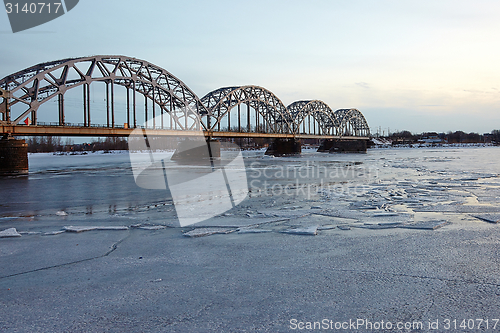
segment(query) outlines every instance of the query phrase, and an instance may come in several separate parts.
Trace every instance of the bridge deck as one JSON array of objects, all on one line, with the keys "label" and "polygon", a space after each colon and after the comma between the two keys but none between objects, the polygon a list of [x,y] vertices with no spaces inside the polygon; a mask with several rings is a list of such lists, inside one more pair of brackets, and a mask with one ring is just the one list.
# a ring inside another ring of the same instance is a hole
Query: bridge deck
[{"label": "bridge deck", "polygon": [[[95,137],[126,137],[130,135],[134,129],[121,128],[91,127],[51,126],[44,125],[42,126],[28,126],[0,125],[0,133],[5,134],[10,134],[14,136],[72,136]],[[285,138],[308,139],[334,139],[357,140],[368,140],[368,137],[341,136],[323,135],[297,134],[263,133],[229,132],[224,132],[204,131],[205,136],[209,137],[224,138]],[[176,130],[147,129],[148,135],[157,136],[193,136],[192,131]]]}]

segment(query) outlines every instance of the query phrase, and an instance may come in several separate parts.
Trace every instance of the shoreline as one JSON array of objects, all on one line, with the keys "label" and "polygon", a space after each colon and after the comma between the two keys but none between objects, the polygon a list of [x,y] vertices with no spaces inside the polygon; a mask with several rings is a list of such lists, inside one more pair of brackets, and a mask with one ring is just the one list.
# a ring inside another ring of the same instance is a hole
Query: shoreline
[{"label": "shoreline", "polygon": [[[489,143],[454,143],[450,144],[415,144],[393,145],[375,145],[369,148],[368,151],[379,149],[399,149],[404,148],[421,149],[444,148],[477,148],[496,147],[500,147],[500,145]],[[86,151],[76,151],[68,152],[64,151],[44,152],[29,152],[27,156],[40,155],[69,156],[101,155],[114,154],[124,154],[129,152],[128,148],[123,150],[108,150]],[[255,149],[243,148],[239,148],[244,152],[252,152],[265,151],[266,147]],[[317,146],[305,146],[302,150],[312,151],[318,148]],[[176,150],[168,149],[164,152],[173,152]]]}]

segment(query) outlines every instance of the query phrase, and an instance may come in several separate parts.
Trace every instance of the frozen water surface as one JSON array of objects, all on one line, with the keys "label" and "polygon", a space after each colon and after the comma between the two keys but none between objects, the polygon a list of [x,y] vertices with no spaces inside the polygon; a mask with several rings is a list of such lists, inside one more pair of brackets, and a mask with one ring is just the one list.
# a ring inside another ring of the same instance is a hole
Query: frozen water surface
[{"label": "frozen water surface", "polygon": [[[326,225],[350,223],[413,223],[419,221],[419,214],[436,213],[449,222],[466,214],[484,221],[478,214],[500,214],[500,159],[497,147],[469,148],[448,148],[443,148],[370,150],[367,154],[325,154],[306,149],[301,156],[274,158],[264,156],[262,150],[244,152],[245,162],[250,193],[244,201],[226,213],[207,219],[191,227],[244,227],[263,224],[284,224],[309,226],[321,217],[329,217],[331,221],[323,221]],[[170,227],[178,227],[175,206],[168,190],[146,190],[135,185],[127,152],[113,152],[108,154],[98,153],[76,155],[30,154],[30,177],[2,179],[0,213],[0,224],[3,230],[14,227],[23,232],[55,233],[68,225],[77,225],[84,230],[118,229],[142,223]],[[166,161],[165,168],[177,168],[175,162]],[[223,151],[222,162],[227,155]]]},{"label": "frozen water surface", "polygon": [[[280,158],[265,157],[263,151],[244,152],[249,191],[245,200],[228,211],[187,227],[180,227],[171,195],[167,190],[144,190],[135,184],[127,153],[97,154],[77,156],[30,155],[30,177],[1,179],[0,195],[0,304],[5,314],[0,321],[1,330],[49,332],[105,331],[128,332],[288,332],[290,319],[306,320],[365,318],[396,321],[476,318],[491,319],[498,318],[500,278],[498,251],[500,240],[500,148],[447,148],[369,150],[367,154],[332,155],[305,150],[301,156]],[[175,168],[174,162],[165,162],[166,167]]]}]

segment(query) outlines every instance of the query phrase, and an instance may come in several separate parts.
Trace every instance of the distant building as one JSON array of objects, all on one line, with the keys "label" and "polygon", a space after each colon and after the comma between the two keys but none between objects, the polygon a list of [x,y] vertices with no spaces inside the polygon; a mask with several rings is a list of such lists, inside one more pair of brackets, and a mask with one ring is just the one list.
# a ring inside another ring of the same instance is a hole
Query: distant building
[{"label": "distant building", "polygon": [[372,138],[371,140],[374,146],[381,147],[387,147],[391,145],[392,145],[392,140],[385,138],[380,137],[378,138]]},{"label": "distant building", "polygon": [[433,144],[440,144],[447,143],[446,139],[442,139],[438,136],[437,132],[434,136],[434,134],[422,137],[422,138],[417,141],[418,143]]},{"label": "distant building", "polygon": [[483,134],[484,142],[487,143],[492,143],[494,140],[494,135],[490,133],[485,133]]}]

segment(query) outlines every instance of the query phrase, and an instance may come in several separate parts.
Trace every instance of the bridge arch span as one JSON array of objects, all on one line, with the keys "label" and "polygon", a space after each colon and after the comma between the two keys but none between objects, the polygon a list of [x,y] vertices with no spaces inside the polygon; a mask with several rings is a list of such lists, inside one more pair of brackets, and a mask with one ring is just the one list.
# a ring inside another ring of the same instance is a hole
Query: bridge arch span
[{"label": "bridge arch span", "polygon": [[370,134],[370,130],[367,122],[363,114],[358,110],[353,108],[351,109],[340,109],[335,111],[336,116],[339,121],[339,135],[344,136],[355,136],[368,137]]},{"label": "bridge arch span", "polygon": [[294,125],[295,125],[294,132],[296,134],[315,134],[318,130],[318,134],[333,135],[338,135],[339,122],[333,110],[325,103],[319,100],[307,100],[303,101],[297,101],[291,104],[287,107],[292,116]]},{"label": "bridge arch span", "polygon": [[[136,127],[136,107],[135,92],[142,94],[145,98],[147,111],[147,100],[151,101],[152,114],[144,116],[146,120],[155,119],[155,105],[159,108],[159,114],[169,114],[171,121],[170,125],[180,129],[189,129],[195,126],[193,120],[198,118],[194,115],[206,115],[208,111],[201,102],[194,92],[189,89],[183,82],[164,69],[143,60],[124,56],[106,55],[65,59],[39,64],[10,75],[0,80],[0,87],[3,91],[4,102],[0,107],[0,111],[4,116],[2,122],[17,125],[26,117],[31,116],[32,123],[36,125],[39,106],[54,98],[58,97],[59,115],[59,125],[64,125],[64,95],[69,90],[83,85],[84,107],[84,126],[91,126],[90,97],[90,84],[94,82],[105,82],[108,97],[110,88],[113,100],[113,88],[115,84],[127,88],[127,119],[130,127]],[[112,100],[110,109],[108,98],[107,117],[108,127],[115,127],[114,118],[114,105]],[[11,109],[22,105],[22,110],[15,114],[11,114]],[[132,90],[132,98],[128,92]]]},{"label": "bridge arch span", "polygon": [[[201,99],[180,80],[164,69],[143,60],[119,55],[100,55],[88,57],[71,58],[38,64],[0,79],[0,124],[3,132],[10,133],[14,131],[13,127],[21,128],[28,116],[34,125],[39,125],[40,132],[23,128],[23,133],[43,133],[41,126],[58,126],[49,133],[63,133],[62,127],[75,127],[75,134],[80,127],[108,127],[111,131],[103,130],[99,133],[115,132],[116,123],[124,123],[123,127],[136,127],[144,122],[148,128],[180,130],[201,129],[228,137],[245,137],[244,132],[261,133],[268,137],[280,137],[280,133],[289,136],[308,134],[319,136],[341,136],[368,137],[370,133],[366,120],[358,109],[342,109],[334,111],[324,102],[317,100],[297,101],[286,107],[278,97],[265,88],[253,85],[226,87],[212,91]],[[95,83],[106,86],[106,91],[99,96],[106,105],[91,104],[91,96],[98,96],[89,87],[95,87]],[[83,105],[83,113],[70,111],[73,94],[79,91],[77,87],[83,88],[83,99],[78,94],[78,111]],[[144,109],[137,110],[136,94],[144,101]],[[115,98],[123,104],[115,114]],[[52,123],[38,123],[38,117],[42,121],[53,119],[59,121]],[[114,92],[116,86],[120,87],[116,98]],[[70,118],[76,119],[77,125],[71,122]],[[84,133],[95,133],[87,128]]]},{"label": "bridge arch span", "polygon": [[[280,99],[270,91],[262,87],[251,85],[246,86],[226,87],[220,88],[211,92],[204,96],[201,100],[204,105],[209,111],[209,115],[202,120],[205,127],[211,130],[221,131],[224,125],[229,132],[233,129],[240,131],[252,131],[250,116],[251,108],[255,110],[254,131],[264,133],[292,133],[293,127],[291,116],[287,109]],[[242,103],[247,105],[245,122],[246,126],[242,126],[240,114]],[[231,123],[232,108],[238,108],[237,118]]]}]

